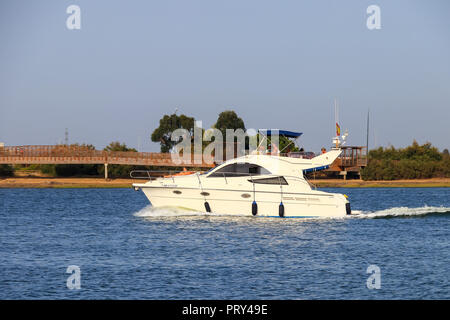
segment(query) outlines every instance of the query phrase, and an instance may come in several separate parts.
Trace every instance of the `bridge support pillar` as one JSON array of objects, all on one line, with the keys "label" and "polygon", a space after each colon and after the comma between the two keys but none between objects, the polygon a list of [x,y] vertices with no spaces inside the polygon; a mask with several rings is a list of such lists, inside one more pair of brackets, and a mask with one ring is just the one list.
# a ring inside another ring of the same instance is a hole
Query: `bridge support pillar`
[{"label": "bridge support pillar", "polygon": [[108,164],[106,163],[104,164],[104,168],[105,180],[109,179],[108,178]]}]

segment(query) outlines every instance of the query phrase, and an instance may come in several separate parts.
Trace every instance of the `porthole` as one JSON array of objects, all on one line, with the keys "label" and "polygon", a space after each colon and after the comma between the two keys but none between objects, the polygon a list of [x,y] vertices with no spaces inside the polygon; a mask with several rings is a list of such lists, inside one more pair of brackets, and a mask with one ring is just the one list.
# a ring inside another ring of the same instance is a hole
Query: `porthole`
[{"label": "porthole", "polygon": [[174,190],[173,193],[177,194],[181,194],[182,192],[178,190]]},{"label": "porthole", "polygon": [[207,192],[201,192],[200,194],[203,196],[208,196],[211,194]]},{"label": "porthole", "polygon": [[246,193],[245,193],[240,196],[243,198],[249,198],[252,196],[250,194]]}]

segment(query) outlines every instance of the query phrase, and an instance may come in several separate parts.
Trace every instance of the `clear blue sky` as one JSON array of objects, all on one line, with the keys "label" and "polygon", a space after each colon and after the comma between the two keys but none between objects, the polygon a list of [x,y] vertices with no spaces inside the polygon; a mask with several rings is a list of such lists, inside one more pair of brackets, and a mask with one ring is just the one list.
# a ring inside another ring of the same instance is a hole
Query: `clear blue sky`
[{"label": "clear blue sky", "polygon": [[[334,128],[333,99],[339,99],[341,128],[350,130],[349,144],[365,144],[366,113],[370,107],[372,118],[370,144],[406,146],[415,138],[421,143],[429,141],[441,149],[450,148],[450,1],[375,0],[331,1],[194,0],[124,1],[77,0],[31,1],[2,0],[0,4],[0,139],[8,145],[51,144],[64,141],[64,129],[69,128],[69,142],[92,143],[99,149],[116,140],[145,151],[159,151],[159,145],[150,141],[150,135],[162,115],[173,112],[177,106],[181,112],[203,121],[204,126],[211,127],[220,111],[233,108],[244,120],[247,128],[278,128],[305,132],[300,141],[308,150],[317,151],[323,146],[330,146]],[[66,25],[66,9],[71,3],[81,7],[81,30],[67,30]],[[371,3],[381,7],[381,30],[368,30],[366,26],[366,9]]]}]

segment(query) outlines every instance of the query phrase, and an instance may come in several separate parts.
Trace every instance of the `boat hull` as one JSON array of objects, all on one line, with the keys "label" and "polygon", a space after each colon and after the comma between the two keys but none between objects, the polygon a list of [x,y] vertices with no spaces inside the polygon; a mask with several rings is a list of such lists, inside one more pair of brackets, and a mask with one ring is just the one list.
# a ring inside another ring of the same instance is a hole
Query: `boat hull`
[{"label": "boat hull", "polygon": [[[283,217],[339,217],[349,214],[349,202],[343,195],[312,191],[308,193],[285,193],[281,196],[279,192],[263,192],[253,193],[252,190],[230,190],[206,189],[200,190],[196,188],[180,188],[158,187],[141,187],[144,193],[154,207],[167,207],[184,208],[199,212],[209,212],[221,215],[244,216],[259,216],[280,217],[280,210]],[[254,203],[256,203],[257,209],[255,213]]]}]

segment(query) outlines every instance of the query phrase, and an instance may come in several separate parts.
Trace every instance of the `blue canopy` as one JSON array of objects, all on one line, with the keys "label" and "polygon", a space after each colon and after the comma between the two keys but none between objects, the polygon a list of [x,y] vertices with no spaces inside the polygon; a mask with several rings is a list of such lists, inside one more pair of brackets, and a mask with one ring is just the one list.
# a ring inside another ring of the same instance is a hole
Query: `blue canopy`
[{"label": "blue canopy", "polygon": [[273,131],[273,135],[282,135],[288,138],[297,138],[301,136],[302,134],[302,133],[290,131],[284,130],[273,130],[261,129],[258,131],[262,132],[266,132],[265,133],[267,136],[272,135],[272,131]]}]

